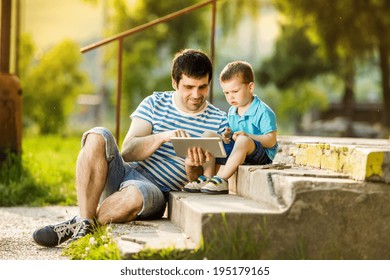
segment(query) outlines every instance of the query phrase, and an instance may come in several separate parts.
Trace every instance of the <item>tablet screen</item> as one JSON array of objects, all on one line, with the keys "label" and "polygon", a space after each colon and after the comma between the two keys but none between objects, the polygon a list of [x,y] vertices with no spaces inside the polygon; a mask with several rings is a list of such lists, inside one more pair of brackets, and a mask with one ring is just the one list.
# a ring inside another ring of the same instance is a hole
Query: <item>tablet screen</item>
[{"label": "tablet screen", "polygon": [[219,158],[226,158],[226,153],[224,148],[222,139],[218,137],[201,138],[195,137],[171,137],[171,141],[178,157],[186,157],[188,149],[195,147],[199,147],[206,151],[210,152],[214,157]]}]

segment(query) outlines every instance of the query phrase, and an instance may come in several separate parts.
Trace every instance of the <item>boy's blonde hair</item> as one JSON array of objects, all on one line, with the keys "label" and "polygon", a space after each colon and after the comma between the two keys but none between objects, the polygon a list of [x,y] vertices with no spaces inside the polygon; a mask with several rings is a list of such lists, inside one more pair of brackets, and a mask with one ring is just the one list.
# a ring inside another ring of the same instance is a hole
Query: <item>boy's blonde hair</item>
[{"label": "boy's blonde hair", "polygon": [[220,81],[222,82],[227,81],[231,79],[236,76],[240,76],[243,82],[243,83],[248,84],[252,82],[254,82],[254,72],[251,65],[247,62],[243,61],[235,61],[230,63],[229,63],[225,66],[220,75]]}]

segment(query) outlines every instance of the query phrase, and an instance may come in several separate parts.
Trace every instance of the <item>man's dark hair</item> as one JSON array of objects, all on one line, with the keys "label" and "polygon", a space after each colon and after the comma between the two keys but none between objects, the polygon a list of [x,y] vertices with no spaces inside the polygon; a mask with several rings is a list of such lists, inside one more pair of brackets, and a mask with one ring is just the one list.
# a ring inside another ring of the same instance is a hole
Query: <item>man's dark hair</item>
[{"label": "man's dark hair", "polygon": [[185,49],[178,52],[175,56],[173,60],[172,67],[172,77],[178,85],[181,79],[183,74],[191,78],[199,79],[204,77],[208,74],[208,81],[210,82],[212,78],[213,71],[212,64],[210,60],[206,54],[199,50]]}]

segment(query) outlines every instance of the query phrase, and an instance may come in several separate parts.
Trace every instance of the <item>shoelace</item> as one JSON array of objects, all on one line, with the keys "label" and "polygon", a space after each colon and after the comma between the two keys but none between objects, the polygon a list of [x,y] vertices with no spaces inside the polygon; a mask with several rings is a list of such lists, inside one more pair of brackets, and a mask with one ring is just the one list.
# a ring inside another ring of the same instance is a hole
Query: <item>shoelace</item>
[{"label": "shoelace", "polygon": [[91,226],[89,222],[81,221],[83,222],[78,223],[75,230],[73,234],[73,237],[82,236],[80,235],[85,235],[87,232],[89,227]]},{"label": "shoelace", "polygon": [[60,244],[61,239],[67,235],[73,235],[74,232],[76,227],[77,227],[78,223],[73,223],[73,224],[69,222],[70,223],[65,223],[57,225],[53,228],[54,232],[56,232],[58,237],[58,244]]}]

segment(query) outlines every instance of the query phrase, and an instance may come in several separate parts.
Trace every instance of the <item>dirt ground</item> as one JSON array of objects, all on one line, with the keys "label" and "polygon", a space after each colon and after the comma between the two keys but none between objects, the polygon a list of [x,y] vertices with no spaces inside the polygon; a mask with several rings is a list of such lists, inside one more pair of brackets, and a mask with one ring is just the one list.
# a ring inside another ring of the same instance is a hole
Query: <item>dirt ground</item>
[{"label": "dirt ground", "polygon": [[47,248],[39,246],[33,241],[32,234],[36,229],[49,224],[54,224],[71,218],[79,213],[77,207],[48,206],[50,207],[0,207],[0,260],[65,260],[68,258],[61,255],[62,249],[66,247],[66,243],[54,248]]}]

